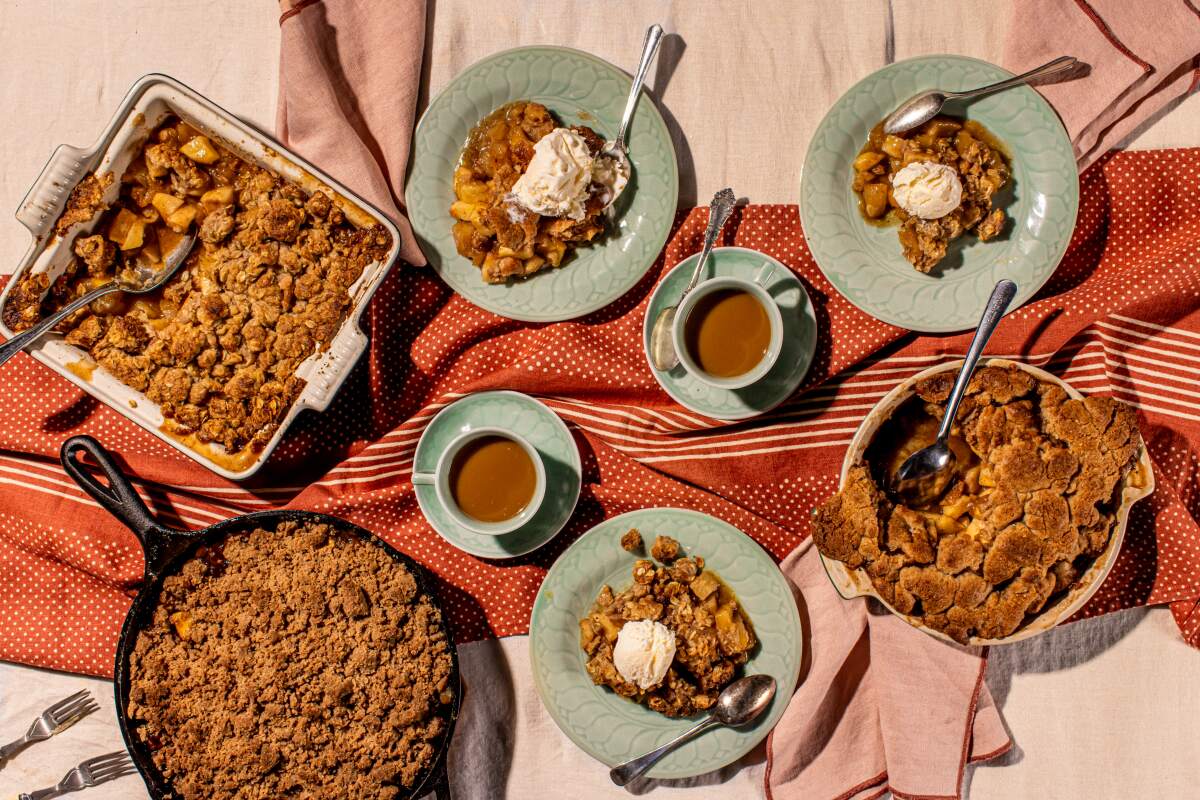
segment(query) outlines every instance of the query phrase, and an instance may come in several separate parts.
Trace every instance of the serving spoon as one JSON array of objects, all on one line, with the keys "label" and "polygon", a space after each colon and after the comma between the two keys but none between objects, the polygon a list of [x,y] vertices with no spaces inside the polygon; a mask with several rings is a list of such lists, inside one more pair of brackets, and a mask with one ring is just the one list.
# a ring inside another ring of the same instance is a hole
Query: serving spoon
[{"label": "serving spoon", "polygon": [[[654,58],[663,35],[663,29],[659,24],[653,24],[647,30],[640,61],[625,106],[616,137],[606,144],[600,155],[609,157],[614,160],[618,172],[626,177],[626,183],[630,174],[630,167],[626,140],[627,132],[639,100],[648,70]],[[611,206],[623,191],[627,183],[618,188],[614,188],[606,206]]]},{"label": "serving spoon", "polygon": [[710,205],[708,224],[702,249],[689,282],[674,305],[670,305],[662,309],[655,321],[650,335],[650,354],[654,368],[660,371],[670,371],[680,362],[673,343],[672,329],[678,308],[688,294],[697,284],[720,232],[736,204],[736,198],[731,188],[725,188],[716,193]]},{"label": "serving spoon", "polygon": [[775,694],[777,685],[775,679],[769,675],[757,674],[744,677],[728,685],[721,693],[709,714],[697,724],[675,738],[646,754],[615,767],[610,772],[610,778],[617,786],[624,786],[643,774],[669,753],[712,727],[721,726],[739,727],[754,721],[766,710]]},{"label": "serving spoon", "polygon": [[1004,278],[996,284],[986,306],[952,389],[934,443],[918,451],[905,460],[896,473],[893,486],[902,497],[919,497],[929,495],[928,488],[953,465],[956,457],[948,443],[949,435],[956,418],[956,412],[987,343],[1016,293],[1017,287],[1013,281]]},{"label": "serving spoon", "polygon": [[883,130],[885,134],[898,134],[915,128],[934,118],[949,100],[968,100],[994,93],[1025,83],[1033,79],[1074,69],[1079,63],[1074,57],[1063,56],[1020,75],[972,90],[958,91],[929,90],[912,96],[884,119]]},{"label": "serving spoon", "polygon": [[191,251],[196,239],[195,234],[189,234],[180,241],[165,260],[161,269],[155,270],[140,266],[134,269],[132,276],[117,276],[110,282],[98,287],[73,301],[28,329],[15,335],[0,346],[0,365],[31,344],[56,325],[79,309],[104,296],[116,291],[123,291],[130,294],[145,294],[159,288],[175,273]]}]

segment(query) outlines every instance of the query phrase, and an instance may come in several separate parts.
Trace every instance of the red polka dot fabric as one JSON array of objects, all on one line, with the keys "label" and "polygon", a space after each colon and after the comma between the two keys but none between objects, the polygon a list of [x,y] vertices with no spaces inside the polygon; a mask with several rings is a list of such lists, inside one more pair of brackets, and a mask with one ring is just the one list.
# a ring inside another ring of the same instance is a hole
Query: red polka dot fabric
[{"label": "red polka dot fabric", "polygon": [[[783,262],[802,279],[815,305],[820,329],[815,362],[803,385],[787,403],[763,417],[734,424],[716,422],[677,405],[657,386],[644,359],[640,336],[648,295],[666,270],[700,248],[707,211],[682,212],[663,255],[634,289],[606,309],[577,321],[538,326],[501,319],[456,297],[428,270],[396,266],[362,320],[372,337],[369,351],[326,413],[302,415],[260,477],[243,486],[220,479],[23,355],[0,370],[0,587],[0,659],[75,672],[110,676],[119,627],[143,568],[135,537],[75,487],[56,461],[61,442],[72,433],[89,432],[118,455],[157,515],[167,524],[194,529],[246,511],[287,506],[330,512],[371,530],[433,571],[459,641],[526,633],[533,598],[549,564],[580,534],[605,517],[645,506],[692,507],[731,521],[780,559],[807,535],[811,508],[834,491],[844,450],[862,416],[896,383],[930,365],[962,356],[970,336],[922,337],[880,323],[852,307],[823,279],[804,243],[796,206],[749,206],[738,210],[724,229],[724,243],[761,249]],[[1004,320],[987,351],[1046,367],[1085,392],[1110,394],[1136,406],[1155,467],[1157,493],[1135,507],[1118,564],[1082,616],[1151,603],[1170,605],[1184,638],[1200,646],[1200,481],[1200,388],[1200,149],[1119,153],[1084,173],[1078,226],[1065,260],[1036,299]],[[480,560],[448,545],[424,522],[409,482],[413,450],[424,427],[439,408],[468,393],[504,387],[540,397],[568,422],[584,457],[583,491],[568,528],[541,550],[509,561]]]}]

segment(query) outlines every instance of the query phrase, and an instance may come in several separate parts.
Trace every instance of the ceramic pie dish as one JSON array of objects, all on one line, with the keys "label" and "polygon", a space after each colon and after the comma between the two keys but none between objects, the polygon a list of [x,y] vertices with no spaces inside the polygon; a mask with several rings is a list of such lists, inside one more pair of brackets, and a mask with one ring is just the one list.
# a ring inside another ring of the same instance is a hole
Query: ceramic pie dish
[{"label": "ceramic pie dish", "polygon": [[[1155,483],[1149,455],[1143,442],[1139,460],[1122,482],[1120,503],[1115,513],[1115,521],[1106,548],[1070,588],[1008,636],[997,638],[970,637],[970,645],[994,645],[1020,641],[1044,633],[1072,616],[1094,595],[1111,570],[1121,548],[1131,509],[1134,504],[1154,491]],[[861,463],[865,453],[882,424],[891,417],[904,402],[914,395],[917,383],[933,375],[946,372],[957,372],[962,362],[953,361],[924,370],[901,383],[880,400],[861,423],[848,448],[842,466],[839,489],[844,488],[851,468]],[[954,641],[951,637],[922,623],[920,619],[900,612],[881,597],[864,570],[848,568],[845,563],[821,555],[821,560],[834,587],[843,598],[873,597],[895,614],[924,632],[948,642]],[[979,367],[1015,367],[1042,381],[1060,386],[1073,399],[1082,399],[1083,395],[1061,379],[1039,368],[1005,359],[983,359]]]},{"label": "ceramic pie dish", "polygon": [[[88,174],[111,172],[116,178],[104,196],[105,203],[115,200],[120,188],[119,178],[137,155],[148,134],[166,117],[175,115],[238,156],[300,186],[308,195],[320,189],[330,195],[352,225],[362,227],[379,222],[393,238],[386,257],[368,264],[347,292],[352,304],[331,341],[300,364],[295,374],[307,383],[261,450],[226,453],[217,445],[196,450],[165,432],[161,407],[99,367],[92,370],[87,351],[68,344],[60,333],[48,334],[25,350],[29,355],[190,458],[222,476],[236,481],[251,477],[265,463],[296,416],[305,409],[325,410],[368,344],[358,320],[399,253],[400,233],[377,209],[308,162],[180,82],[165,75],[150,74],[134,83],[98,140],[90,148],[58,147],[23,201],[15,216],[30,230],[33,240],[0,297],[0,310],[27,273],[48,271],[53,281],[71,262],[70,244],[99,225],[99,213],[64,237],[54,236],[54,226],[73,188]],[[0,320],[0,332],[10,338],[14,332]]]}]

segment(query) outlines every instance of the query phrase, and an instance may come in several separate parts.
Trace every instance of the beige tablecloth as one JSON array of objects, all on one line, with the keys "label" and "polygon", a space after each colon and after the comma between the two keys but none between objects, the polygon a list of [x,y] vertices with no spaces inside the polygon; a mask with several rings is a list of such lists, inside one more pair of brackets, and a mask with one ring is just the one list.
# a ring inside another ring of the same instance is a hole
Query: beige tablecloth
[{"label": "beige tablecloth", "polygon": [[[585,3],[546,0],[482,3],[465,0],[430,0],[425,86],[435,92],[463,67],[492,51],[522,44],[555,43],[586,49],[621,65],[633,65],[647,24],[658,20],[668,32],[650,86],[672,128],[681,167],[681,203],[692,204],[727,183],[753,202],[796,202],[803,158],[809,137],[828,105],[856,80],[894,58],[949,51],[998,61],[1007,17],[1006,2],[960,3],[954,0],[829,3],[806,0],[700,3],[685,0]],[[1054,797],[1069,798],[1189,797],[1200,787],[1200,654],[1182,644],[1166,611],[1141,609],[1079,623],[993,653],[987,679],[1018,746],[1000,761],[974,770],[965,781],[970,798]],[[271,0],[212,0],[195,4],[132,0],[8,0],[0,6],[0,209],[15,209],[56,143],[90,144],[134,79],[153,70],[173,75],[268,131],[274,119],[278,54],[277,11]],[[453,749],[454,789],[458,798],[621,797],[600,765],[576,749],[545,714],[529,679],[526,637],[463,647],[464,675],[470,690]],[[0,741],[17,736],[40,708],[86,684],[107,704],[100,712],[0,769],[0,798],[54,783],[73,762],[120,747],[109,684],[0,664]],[[689,789],[651,784],[639,790],[683,798],[761,798],[760,752]],[[1200,97],[1194,96],[1132,137],[1132,147],[1200,146]],[[28,234],[7,214],[0,222],[0,273],[28,247]],[[134,777],[88,791],[89,800],[143,798],[144,792]]]}]

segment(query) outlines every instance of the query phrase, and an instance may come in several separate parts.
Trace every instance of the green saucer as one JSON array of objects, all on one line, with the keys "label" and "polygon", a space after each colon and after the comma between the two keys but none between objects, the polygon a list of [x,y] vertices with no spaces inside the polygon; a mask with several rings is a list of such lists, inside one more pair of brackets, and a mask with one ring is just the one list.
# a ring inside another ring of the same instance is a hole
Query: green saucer
[{"label": "green saucer", "polygon": [[[765,262],[775,264],[775,269],[766,287],[779,306],[784,322],[784,343],[778,361],[763,379],[745,388],[727,389],[713,387],[691,376],[681,364],[669,371],[658,371],[651,365],[651,371],[657,381],[670,396],[686,408],[718,420],[739,420],[762,414],[783,402],[797,389],[809,369],[816,347],[817,327],[815,313],[805,288],[787,267],[766,254],[742,247],[720,247],[713,250],[700,281],[715,277],[733,276],[753,280]],[[665,306],[676,304],[694,269],[697,254],[680,262],[659,284],[650,298],[644,322],[643,343],[648,363],[650,336],[654,321]]]},{"label": "green saucer", "polygon": [[560,267],[505,284],[487,284],[481,278],[479,269],[457,252],[451,232],[450,204],[454,201],[453,174],[470,129],[499,106],[522,99],[544,104],[565,125],[586,125],[608,139],[615,136],[632,82],[619,68],[592,55],[563,47],[535,46],[508,50],[486,57],[458,74],[432,101],[416,127],[412,166],[405,188],[409,217],[420,247],[435,272],[458,294],[479,307],[510,319],[534,322],[560,321],[580,317],[604,307],[632,289],[659,256],[672,227],[678,199],[679,174],[668,128],[649,93],[642,94],[627,137],[632,177],[613,209],[608,231],[594,244],[578,248]]},{"label": "green saucer", "polygon": [[547,485],[542,507],[530,521],[516,530],[499,536],[479,534],[458,525],[438,500],[435,487],[431,485],[415,485],[415,491],[421,511],[434,530],[455,547],[482,558],[507,559],[531,552],[554,538],[570,518],[579,495],[582,475],[581,459],[574,438],[563,421],[552,411],[536,399],[514,391],[492,391],[469,395],[442,409],[427,426],[418,443],[412,470],[432,472],[446,446],[457,436],[478,427],[501,427],[523,436],[542,456],[546,473]]},{"label": "green saucer", "polygon": [[802,660],[803,642],[797,605],[790,585],[763,548],[730,524],[693,510],[661,508],[632,511],[599,523],[567,549],[549,571],[536,597],[530,624],[530,650],[534,681],[545,707],[562,731],[583,750],[610,767],[652,750],[691,727],[697,719],[670,719],[592,683],[585,670],[586,657],[579,645],[579,619],[584,618],[604,584],[619,592],[632,583],[631,569],[638,557],[623,550],[618,540],[629,528],[638,528],[648,548],[658,534],[676,538],[688,554],[704,556],[706,567],[715,571],[736,594],[760,641],[743,670],[743,674],[769,674],[777,680],[777,692],[769,708],[755,723],[739,729],[717,728],[671,752],[646,774],[654,778],[683,778],[711,772],[737,760],[754,748],[779,721],[795,689]]},{"label": "green saucer", "polygon": [[1078,172],[1070,139],[1051,106],[1032,87],[1020,86],[974,101],[963,109],[952,103],[947,112],[979,121],[1004,144],[1011,157],[1013,181],[997,197],[1010,220],[998,239],[981,243],[970,232],[953,242],[945,259],[928,274],[920,273],[903,257],[895,226],[874,226],[862,220],[852,188],[852,163],[873,127],[907,98],[927,88],[958,90],[978,87],[1011,77],[1011,73],[986,62],[960,56],[941,55],[916,58],[891,64],[869,75],[846,92],[830,109],[812,137],[802,171],[800,208],[804,235],[816,262],[828,281],[855,306],[886,323],[925,333],[953,332],[974,328],[996,282],[1007,277],[1019,285],[1011,310],[1028,301],[1054,272],[1070,241],[1079,202]]}]

